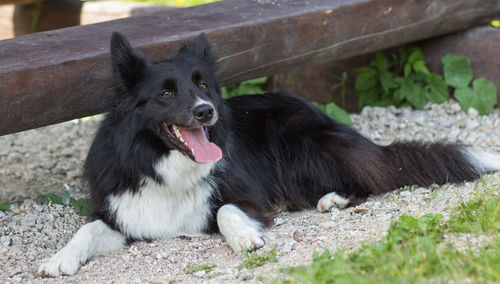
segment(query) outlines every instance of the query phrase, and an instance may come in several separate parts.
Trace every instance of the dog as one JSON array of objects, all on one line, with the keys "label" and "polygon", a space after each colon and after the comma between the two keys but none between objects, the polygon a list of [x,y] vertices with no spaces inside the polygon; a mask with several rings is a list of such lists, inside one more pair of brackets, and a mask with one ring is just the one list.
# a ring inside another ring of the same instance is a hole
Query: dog
[{"label": "dog", "polygon": [[220,86],[215,75],[216,63],[208,38],[204,33],[185,43],[174,57],[165,62],[153,63],[132,47],[124,36],[115,32],[111,39],[111,62],[117,85],[117,91],[110,96],[109,111],[102,122],[87,156],[84,168],[92,205],[91,222],[83,225],[65,247],[40,265],[39,273],[46,276],[73,275],[91,257],[126,247],[131,241],[160,239],[179,236],[221,233],[234,252],[255,250],[265,245],[264,229],[272,225],[275,214],[282,210],[299,210],[317,207],[319,211],[326,212],[362,202],[369,196],[384,193],[408,185],[428,186],[432,184],[460,183],[477,179],[482,174],[500,170],[500,154],[486,152],[451,143],[396,142],[388,146],[377,145],[350,128],[333,120],[308,101],[287,93],[270,93],[222,99]]}]

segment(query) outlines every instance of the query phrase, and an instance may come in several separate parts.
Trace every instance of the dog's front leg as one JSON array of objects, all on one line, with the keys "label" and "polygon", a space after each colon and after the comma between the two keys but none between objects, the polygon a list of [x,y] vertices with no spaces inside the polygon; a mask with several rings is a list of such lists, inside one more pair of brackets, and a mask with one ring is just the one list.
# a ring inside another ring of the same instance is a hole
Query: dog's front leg
[{"label": "dog's front leg", "polygon": [[217,223],[220,231],[225,238],[231,248],[236,252],[240,252],[243,250],[249,250],[247,251],[255,250],[265,245],[265,241],[262,232],[262,227],[260,223],[246,215],[243,211],[236,206],[228,203],[220,208],[217,213]]},{"label": "dog's front leg", "polygon": [[81,265],[93,256],[120,249],[125,247],[126,243],[126,237],[119,232],[112,229],[100,220],[96,220],[81,227],[67,245],[53,256],[41,264],[39,268],[39,273],[44,276],[49,276],[54,277],[62,275],[72,275],[76,273]]}]

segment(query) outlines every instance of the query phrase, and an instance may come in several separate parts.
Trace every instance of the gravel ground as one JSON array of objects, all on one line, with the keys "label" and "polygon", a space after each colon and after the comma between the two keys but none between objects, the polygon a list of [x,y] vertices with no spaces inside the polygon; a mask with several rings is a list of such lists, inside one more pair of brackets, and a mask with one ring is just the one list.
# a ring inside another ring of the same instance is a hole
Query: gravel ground
[{"label": "gravel ground", "polygon": [[[269,263],[253,270],[237,269],[244,257],[232,252],[219,235],[135,243],[127,250],[92,259],[74,276],[56,278],[54,282],[140,283],[197,282],[255,282],[259,279],[271,280],[276,277],[278,268],[311,263],[312,251],[321,251],[326,248],[353,250],[365,242],[379,240],[385,233],[391,222],[402,214],[420,215],[428,213],[441,213],[446,217],[458,202],[470,200],[475,192],[485,187],[500,184],[500,173],[487,176],[485,184],[481,182],[425,188],[412,187],[373,198],[358,206],[326,214],[311,211],[282,213],[275,220],[275,225],[267,231],[267,244],[260,252],[276,249],[278,256],[278,263]],[[0,137],[0,201],[23,200],[21,205],[10,205],[10,212],[0,212],[0,282],[28,283],[51,282],[55,279],[39,278],[36,272],[40,261],[50,256],[67,243],[69,239],[85,221],[72,207],[57,205],[42,205],[32,200],[39,194],[51,192],[61,193],[69,190],[74,198],[82,197],[86,192],[81,179],[81,167],[90,143],[98,124],[99,118],[69,122],[16,134]],[[463,113],[455,102],[440,105],[431,105],[420,111],[390,108],[367,108],[359,115],[352,115],[354,127],[379,144],[387,144],[397,139],[402,140],[418,139],[428,141],[445,140],[458,142],[500,153],[500,109],[487,116],[479,117],[476,112]],[[191,274],[186,273],[187,265],[217,265],[210,273],[202,271]]]}]

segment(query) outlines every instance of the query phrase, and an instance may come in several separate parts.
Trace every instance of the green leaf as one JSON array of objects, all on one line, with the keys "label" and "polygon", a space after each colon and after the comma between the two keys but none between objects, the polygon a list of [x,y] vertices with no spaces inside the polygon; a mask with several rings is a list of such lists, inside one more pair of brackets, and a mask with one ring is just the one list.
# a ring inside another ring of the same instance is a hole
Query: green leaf
[{"label": "green leaf", "polygon": [[221,90],[221,94],[223,98],[227,98],[226,99],[231,97],[230,94],[230,93],[227,87],[223,87]]},{"label": "green leaf", "polygon": [[446,54],[442,59],[445,80],[447,84],[456,88],[460,88],[467,87],[470,83],[473,78],[473,71],[471,67],[470,60],[469,58],[463,57],[457,55],[451,54]]},{"label": "green leaf", "polygon": [[475,96],[474,93],[473,89],[468,87],[463,87],[461,88],[457,88],[454,93],[454,96],[460,104],[463,111],[467,112],[468,110],[471,106]]},{"label": "green leaf", "polygon": [[242,82],[243,85],[262,85],[266,83],[267,81],[267,77],[260,77],[258,78],[257,78],[245,81]]},{"label": "green leaf", "polygon": [[359,91],[358,94],[358,105],[360,109],[365,106],[368,105],[372,105],[377,101],[379,100],[378,94],[379,90],[378,90],[374,88],[363,91]]},{"label": "green leaf", "polygon": [[388,90],[394,88],[398,87],[398,84],[393,81],[393,74],[388,71],[380,71],[379,76],[379,78],[382,88],[386,93],[390,91]]},{"label": "green leaf", "polygon": [[425,97],[424,97],[422,88],[413,82],[409,80],[406,80],[403,85],[402,85],[400,90],[401,92],[401,96],[402,96],[415,108],[420,109],[424,106],[426,102]]},{"label": "green leaf", "polygon": [[429,71],[426,66],[424,61],[422,60],[418,60],[413,63],[413,69],[417,72],[425,74],[429,74]]},{"label": "green leaf", "polygon": [[36,199],[41,203],[44,204],[48,205],[49,204],[59,204],[64,205],[61,196],[58,195],[53,193],[48,193],[50,194],[46,194],[38,195]]},{"label": "green leaf", "polygon": [[326,113],[335,120],[341,123],[349,125],[352,125],[352,121],[347,113],[342,109],[338,107],[335,103],[331,102],[326,105]]},{"label": "green leaf", "polygon": [[267,81],[267,77],[262,77],[253,79],[241,82],[241,83],[229,86],[223,87],[221,92],[223,98],[230,98],[235,96],[244,95],[259,94],[264,92],[264,85]]},{"label": "green leaf", "polygon": [[9,204],[4,203],[0,203],[0,211],[5,212],[10,211]]},{"label": "green leaf", "polygon": [[76,200],[72,198],[71,203],[72,205],[78,213],[82,216],[89,216],[91,208],[89,199],[81,198]]},{"label": "green leaf", "polygon": [[416,63],[414,62],[421,60],[422,62],[424,58],[421,49],[417,47],[413,47],[412,49],[411,47],[411,52],[408,59],[408,63],[411,64]]},{"label": "green leaf", "polygon": [[424,93],[426,94],[427,99],[433,103],[442,103],[449,100],[448,86],[446,84],[444,80],[441,76],[436,74],[430,73],[426,78],[426,80],[429,86],[429,92]]},{"label": "green leaf", "polygon": [[411,71],[411,64],[407,63],[406,65],[405,63],[404,70],[404,77],[408,77],[410,75]]},{"label": "green leaf", "polygon": [[364,67],[363,69],[362,67],[360,72],[356,78],[355,85],[356,90],[360,91],[364,91],[375,88],[377,86],[378,82],[378,74],[377,70],[371,67]]},{"label": "green leaf", "polygon": [[315,105],[324,112],[326,112],[326,105],[317,103]]},{"label": "green leaf", "polygon": [[408,61],[409,56],[411,52],[409,48],[405,47],[404,47],[400,49],[400,62],[405,63]]},{"label": "green leaf", "polygon": [[381,107],[387,107],[393,105],[397,105],[397,101],[393,98],[385,98],[383,99],[378,101],[372,104],[372,106]]},{"label": "green leaf", "polygon": [[61,199],[62,204],[67,205],[71,204],[70,203],[70,193],[67,191],[62,194]]},{"label": "green leaf", "polygon": [[473,88],[466,87],[464,88],[459,88],[455,90],[455,97],[460,104],[463,110],[466,111],[471,107],[477,110],[481,115],[485,115],[489,114],[497,102],[497,86],[490,81],[484,78],[481,78],[473,81]]},{"label": "green leaf", "polygon": [[379,51],[379,52],[376,53],[376,57],[375,64],[378,70],[381,71],[386,71],[389,69],[390,65],[389,61],[388,60],[384,55],[383,53]]}]

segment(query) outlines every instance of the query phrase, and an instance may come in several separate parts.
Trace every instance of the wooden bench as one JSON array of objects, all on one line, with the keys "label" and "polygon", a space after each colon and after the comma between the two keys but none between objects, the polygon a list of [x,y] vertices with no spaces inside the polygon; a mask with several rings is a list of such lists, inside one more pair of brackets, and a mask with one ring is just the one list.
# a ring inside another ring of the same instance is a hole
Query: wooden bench
[{"label": "wooden bench", "polygon": [[16,132],[103,112],[103,97],[113,91],[113,82],[109,61],[109,37],[114,30],[126,35],[134,46],[155,62],[163,61],[171,57],[184,41],[203,32],[209,35],[219,62],[219,77],[224,85],[252,78],[286,72],[295,67],[330,62],[464,29],[500,15],[500,2],[481,0],[457,1],[451,0],[417,1],[377,0],[258,0],[229,0],[212,4],[131,17],[124,19],[97,24],[74,27],[28,35],[0,42],[0,135]]}]

